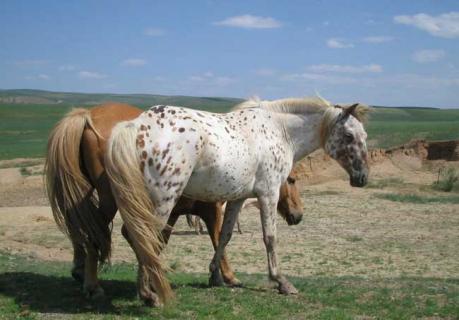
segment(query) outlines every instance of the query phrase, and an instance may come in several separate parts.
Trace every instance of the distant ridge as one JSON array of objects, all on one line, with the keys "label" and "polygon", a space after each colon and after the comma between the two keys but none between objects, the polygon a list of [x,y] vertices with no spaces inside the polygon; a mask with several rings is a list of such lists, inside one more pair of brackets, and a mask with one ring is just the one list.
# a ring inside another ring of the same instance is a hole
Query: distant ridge
[{"label": "distant ridge", "polygon": [[0,89],[0,105],[22,104],[53,105],[90,106],[99,104],[108,101],[121,102],[143,107],[160,104],[187,106],[193,108],[207,109],[215,111],[227,111],[229,108],[242,101],[242,99],[222,97],[203,97],[181,96],[174,96],[147,94],[122,94],[100,93],[87,93],[57,92],[28,89],[18,89],[4,90]]},{"label": "distant ridge", "polygon": [[[121,102],[135,105],[141,107],[151,106],[157,104],[179,105],[193,108],[217,111],[227,111],[233,106],[243,101],[243,99],[226,97],[200,97],[176,95],[172,96],[153,94],[126,94],[102,93],[56,92],[52,91],[29,89],[0,89],[0,105],[5,104],[36,104],[47,105],[60,104],[74,106],[92,106],[108,101]],[[372,106],[378,109],[382,108],[415,109],[426,109],[430,110],[439,108],[431,107],[409,106]]]}]

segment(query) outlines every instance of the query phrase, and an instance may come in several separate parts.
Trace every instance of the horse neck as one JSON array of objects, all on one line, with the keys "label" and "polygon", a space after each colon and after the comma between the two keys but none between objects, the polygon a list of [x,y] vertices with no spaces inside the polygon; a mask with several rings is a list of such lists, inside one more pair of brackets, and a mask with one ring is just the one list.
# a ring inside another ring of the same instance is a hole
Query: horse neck
[{"label": "horse neck", "polygon": [[307,155],[320,148],[321,147],[320,136],[320,128],[322,117],[322,113],[308,114],[290,114],[286,113],[284,114],[277,114],[277,117],[283,128],[287,142],[290,146],[293,153],[293,161],[295,162],[300,160]]}]

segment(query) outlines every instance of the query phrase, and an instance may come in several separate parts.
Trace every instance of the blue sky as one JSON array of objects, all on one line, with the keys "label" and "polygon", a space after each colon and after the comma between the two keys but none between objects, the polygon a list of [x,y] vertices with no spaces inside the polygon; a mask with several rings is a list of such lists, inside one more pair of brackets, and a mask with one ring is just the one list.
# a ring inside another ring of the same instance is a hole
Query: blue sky
[{"label": "blue sky", "polygon": [[459,107],[459,2],[455,0],[345,1],[56,1],[42,1],[0,0],[0,89],[27,88],[62,91],[128,93],[147,93],[175,95],[247,97],[255,95],[269,99],[293,96],[313,95],[316,91],[326,98],[335,102],[359,101],[379,105],[408,105],[446,107]]}]

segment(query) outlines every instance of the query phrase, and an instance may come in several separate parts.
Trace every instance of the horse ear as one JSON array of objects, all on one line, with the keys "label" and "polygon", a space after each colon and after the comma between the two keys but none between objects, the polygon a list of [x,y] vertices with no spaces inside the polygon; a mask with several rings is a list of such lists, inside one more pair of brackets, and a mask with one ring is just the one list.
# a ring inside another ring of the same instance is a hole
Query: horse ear
[{"label": "horse ear", "polygon": [[346,117],[352,114],[353,116],[355,113],[356,109],[359,104],[360,103],[356,103],[344,109],[343,114],[344,117]]}]

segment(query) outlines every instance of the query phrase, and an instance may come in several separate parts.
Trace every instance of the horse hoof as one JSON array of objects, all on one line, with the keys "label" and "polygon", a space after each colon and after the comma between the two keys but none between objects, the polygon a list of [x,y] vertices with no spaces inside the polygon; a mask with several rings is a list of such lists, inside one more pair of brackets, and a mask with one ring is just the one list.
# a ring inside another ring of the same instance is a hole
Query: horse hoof
[{"label": "horse hoof", "polygon": [[298,290],[289,282],[282,282],[281,284],[280,282],[278,289],[279,293],[287,295],[294,295],[298,294]]},{"label": "horse hoof", "polygon": [[85,289],[85,292],[86,298],[96,301],[96,300],[100,300],[104,298],[105,296],[104,290],[99,286],[97,286],[91,289]]},{"label": "horse hoof", "polygon": [[227,286],[232,287],[241,287],[243,286],[241,281],[238,279],[234,277],[234,278],[229,279],[225,279],[225,282]]},{"label": "horse hoof", "polygon": [[163,305],[160,300],[157,294],[152,291],[148,290],[148,291],[143,290],[139,292],[139,296],[146,306],[151,307],[160,307]]},{"label": "horse hoof", "polygon": [[213,272],[210,277],[209,280],[209,286],[212,287],[217,287],[225,285],[222,277],[220,273],[221,272]]},{"label": "horse hoof", "polygon": [[155,308],[163,306],[159,299],[156,295],[152,295],[154,296],[147,297],[143,297],[141,298],[146,306],[151,307],[155,307]]}]

